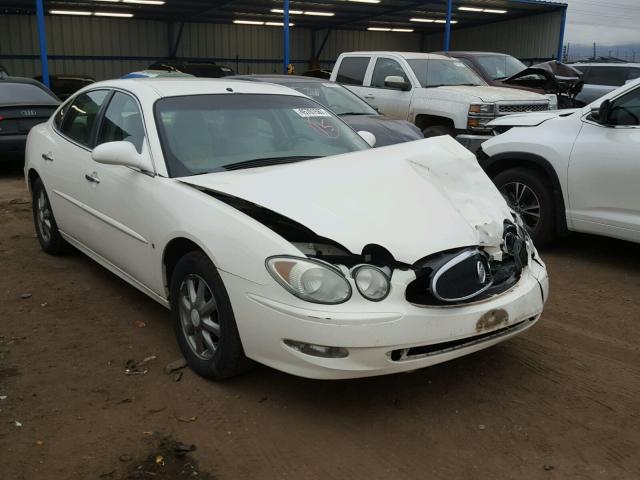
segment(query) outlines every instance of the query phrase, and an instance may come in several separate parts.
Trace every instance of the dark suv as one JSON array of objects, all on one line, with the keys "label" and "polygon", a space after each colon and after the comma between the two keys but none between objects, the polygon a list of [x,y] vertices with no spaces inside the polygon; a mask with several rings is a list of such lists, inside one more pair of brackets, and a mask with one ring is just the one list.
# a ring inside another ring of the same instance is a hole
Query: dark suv
[{"label": "dark suv", "polygon": [[623,85],[627,82],[640,77],[640,64],[636,63],[583,63],[581,62],[570,65],[574,68],[583,73],[584,86],[582,90],[576,97],[577,106],[584,106]]}]

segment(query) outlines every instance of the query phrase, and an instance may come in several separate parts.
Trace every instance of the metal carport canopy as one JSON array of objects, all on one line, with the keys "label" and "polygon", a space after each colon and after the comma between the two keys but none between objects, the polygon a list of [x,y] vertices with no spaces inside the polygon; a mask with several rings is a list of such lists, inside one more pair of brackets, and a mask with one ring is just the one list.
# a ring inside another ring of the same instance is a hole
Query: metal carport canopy
[{"label": "metal carport canopy", "polygon": [[[563,11],[557,58],[561,57],[567,5],[563,3],[537,0],[316,0],[167,0],[158,2],[141,0],[0,0],[0,13],[13,14],[37,14],[37,5],[43,3],[42,13],[46,15],[54,11],[89,12],[88,16],[103,12],[128,15],[132,14],[134,18],[164,21],[170,23],[195,22],[218,23],[281,24],[285,38],[283,57],[285,70],[289,57],[288,26],[284,25],[283,18],[288,7],[291,21],[296,27],[329,31],[336,29],[352,30],[397,31],[413,31],[424,34],[443,33],[443,49],[448,51],[450,35],[455,35],[455,30],[554,11]],[[46,45],[43,21],[38,21],[44,74],[46,71]],[[181,41],[178,33],[176,42]]]}]

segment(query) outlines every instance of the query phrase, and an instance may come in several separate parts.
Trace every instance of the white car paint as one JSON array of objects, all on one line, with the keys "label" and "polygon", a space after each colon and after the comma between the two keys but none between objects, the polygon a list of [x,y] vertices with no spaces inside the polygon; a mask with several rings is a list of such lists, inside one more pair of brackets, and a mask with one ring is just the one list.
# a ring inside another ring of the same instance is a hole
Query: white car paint
[{"label": "white car paint", "polygon": [[[423,88],[407,60],[418,59],[428,60],[433,59],[455,63],[461,68],[469,69],[458,60],[441,55],[411,52],[348,52],[340,55],[332,72],[331,81],[337,81],[340,73],[340,65],[345,58],[368,58],[369,62],[362,85],[345,84],[345,86],[360,96],[382,113],[393,118],[407,120],[420,126],[419,115],[426,115],[449,119],[453,124],[457,134],[465,135],[466,144],[474,134],[481,140],[487,140],[487,129],[470,129],[468,125],[471,103],[484,103],[493,105],[497,111],[489,116],[504,115],[500,111],[501,107],[515,108],[534,105],[549,109],[551,104],[547,96],[522,90],[484,85],[472,86],[446,86]],[[405,91],[392,88],[378,88],[371,85],[376,62],[378,58],[395,60],[402,69],[411,86],[411,90]],[[476,141],[469,147],[474,150]]]},{"label": "white car paint", "polygon": [[508,116],[491,122],[490,126],[499,128],[514,127],[482,144],[482,150],[490,158],[498,156],[509,156],[517,159],[529,154],[535,155],[549,163],[558,179],[566,209],[566,223],[569,230],[604,235],[640,243],[640,204],[638,190],[640,183],[640,163],[637,158],[640,145],[640,129],[638,125],[620,126],[615,127],[599,124],[590,118],[591,112],[605,100],[614,101],[624,95],[640,91],[640,80],[636,80],[612,92],[583,108],[544,114],[537,113]]},{"label": "white car paint", "polygon": [[[159,98],[188,95],[254,93],[305,97],[285,87],[262,83],[227,80],[176,79],[130,79],[96,83],[75,95],[103,88],[135,96],[144,120],[145,138],[134,168],[95,162],[91,150],[74,143],[57,131],[51,120],[32,129],[28,141],[25,168],[27,181],[37,173],[47,190],[60,231],[68,242],[161,304],[169,308],[168,280],[164,265],[164,252],[171,241],[179,238],[190,239],[214,262],[230,298],[245,354],[251,359],[293,374],[313,378],[351,378],[413,370],[471,353],[505,340],[528,329],[538,320],[549,291],[546,270],[531,242],[526,244],[528,261],[517,283],[502,293],[475,302],[446,306],[423,306],[410,303],[405,297],[406,286],[416,278],[412,267],[393,269],[390,294],[380,302],[371,302],[359,294],[351,277],[346,275],[354,293],[348,301],[337,305],[321,305],[304,301],[285,290],[266,270],[265,259],[278,255],[305,257],[303,245],[294,245],[268,227],[211,194],[220,192],[254,203],[288,217],[359,254],[366,244],[379,243],[401,261],[410,264],[433,253],[460,247],[481,246],[496,262],[503,258],[503,222],[513,218],[505,202],[478,166],[471,154],[451,139],[443,137],[289,164],[170,179],[154,118],[154,104]],[[348,348],[348,358],[322,358],[304,354],[285,345],[283,339]],[[424,356],[394,362],[389,355],[392,350],[469,339],[457,349],[448,349]],[[491,323],[497,314],[506,315],[499,323]],[[516,325],[514,329],[495,334],[496,330]],[[100,145],[94,151],[94,158],[100,158]],[[488,334],[480,340],[473,340],[479,333]]]}]

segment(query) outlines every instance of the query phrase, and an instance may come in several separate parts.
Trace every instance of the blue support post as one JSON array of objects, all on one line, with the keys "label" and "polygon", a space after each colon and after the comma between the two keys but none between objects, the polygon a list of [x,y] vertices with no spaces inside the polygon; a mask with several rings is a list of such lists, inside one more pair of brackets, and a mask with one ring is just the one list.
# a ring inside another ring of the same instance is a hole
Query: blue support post
[{"label": "blue support post", "polygon": [[448,52],[450,48],[451,26],[452,8],[452,4],[453,0],[447,0],[447,11],[445,27],[444,50],[446,52]]},{"label": "blue support post", "polygon": [[558,61],[562,61],[563,46],[566,21],[567,11],[567,5],[562,7],[561,18],[561,23],[560,28],[558,48],[557,53],[557,57],[556,57]]},{"label": "blue support post", "polygon": [[50,87],[50,83],[48,63],[46,33],[44,19],[44,15],[43,0],[36,0],[37,22],[38,33],[42,74],[43,83],[48,87]]},{"label": "blue support post", "polygon": [[283,43],[284,41],[283,50],[284,48],[283,57],[283,73],[286,74],[288,73],[289,57],[290,53],[289,46],[289,0],[284,0],[283,5],[283,37],[284,35]]}]

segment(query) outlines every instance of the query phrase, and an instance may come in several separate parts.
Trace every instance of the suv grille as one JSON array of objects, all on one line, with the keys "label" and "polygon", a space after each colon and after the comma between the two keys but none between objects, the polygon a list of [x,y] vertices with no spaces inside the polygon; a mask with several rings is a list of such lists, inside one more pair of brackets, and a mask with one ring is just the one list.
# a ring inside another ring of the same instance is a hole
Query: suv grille
[{"label": "suv grille", "polygon": [[537,112],[541,111],[545,111],[549,110],[549,103],[539,103],[535,104],[498,104],[498,115],[505,115],[515,113]]}]

